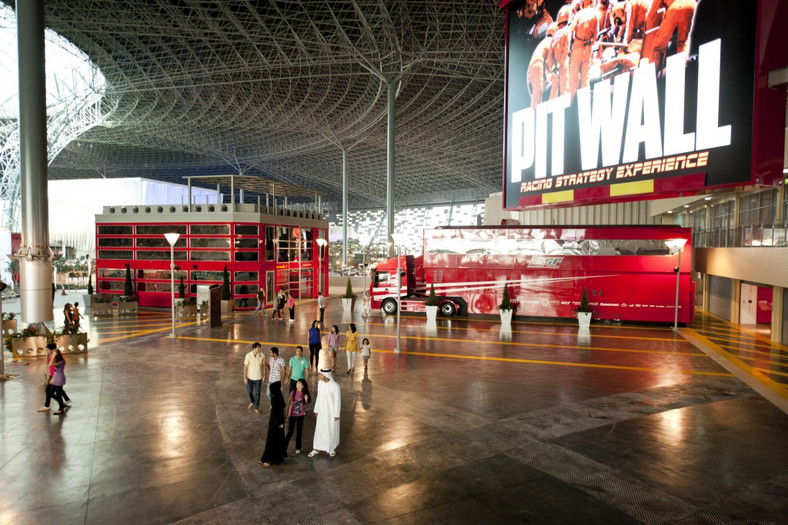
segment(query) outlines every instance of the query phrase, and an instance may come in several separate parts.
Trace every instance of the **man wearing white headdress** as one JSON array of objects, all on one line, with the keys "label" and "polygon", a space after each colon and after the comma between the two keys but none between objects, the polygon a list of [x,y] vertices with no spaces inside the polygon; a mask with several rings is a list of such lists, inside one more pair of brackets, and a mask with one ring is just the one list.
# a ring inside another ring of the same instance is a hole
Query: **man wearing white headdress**
[{"label": "man wearing white headdress", "polygon": [[340,430],[340,424],[341,394],[339,385],[334,381],[330,371],[324,369],[319,371],[319,381],[314,413],[317,418],[313,441],[313,449],[307,457],[314,457],[321,451],[327,451],[331,457],[336,455],[335,448],[339,444]]}]

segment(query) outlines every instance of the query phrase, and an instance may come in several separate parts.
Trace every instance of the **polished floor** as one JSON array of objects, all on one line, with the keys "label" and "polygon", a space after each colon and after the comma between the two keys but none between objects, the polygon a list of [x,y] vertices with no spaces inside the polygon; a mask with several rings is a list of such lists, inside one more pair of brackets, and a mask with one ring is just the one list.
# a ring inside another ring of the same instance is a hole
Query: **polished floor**
[{"label": "polished floor", "polygon": [[[341,440],[336,457],[295,455],[292,442],[284,464],[267,469],[259,466],[269,414],[249,412],[242,378],[243,358],[254,340],[279,348],[288,360],[297,344],[306,345],[307,327],[317,312],[313,301],[298,305],[295,323],[256,319],[246,311],[225,319],[221,328],[185,322],[171,339],[169,311],[142,311],[138,318],[86,319],[91,339],[88,356],[68,356],[68,391],[74,405],[63,417],[41,412],[43,366],[40,359],[5,360],[10,379],[0,383],[0,524],[293,523],[467,524],[492,523],[786,523],[788,511],[788,417],[777,405],[786,395],[787,349],[707,315],[675,334],[670,328],[594,325],[583,335],[573,324],[514,322],[511,331],[502,330],[495,319],[443,320],[429,327],[423,317],[402,316],[400,353],[396,353],[396,318],[343,316],[339,300],[329,300],[327,324],[355,322],[374,347],[368,373],[346,374],[346,356],[340,351],[337,376],[342,392]],[[307,414],[304,449],[310,450],[315,418]],[[772,392],[771,401],[750,384]]]}]

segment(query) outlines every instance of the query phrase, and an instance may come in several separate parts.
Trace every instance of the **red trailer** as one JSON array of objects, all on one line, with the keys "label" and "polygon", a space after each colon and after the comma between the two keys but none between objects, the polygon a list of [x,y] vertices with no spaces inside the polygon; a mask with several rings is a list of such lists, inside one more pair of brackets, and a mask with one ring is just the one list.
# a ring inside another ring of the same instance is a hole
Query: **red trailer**
[{"label": "red trailer", "polygon": [[[674,226],[563,226],[537,227],[449,227],[425,230],[422,257],[403,256],[401,297],[406,301],[424,302],[429,284],[433,284],[444,314],[495,314],[502,297],[504,285],[508,285],[512,302],[517,305],[516,315],[547,317],[575,317],[574,309],[579,303],[585,287],[596,319],[673,323],[676,306],[676,287],[678,282],[678,321],[685,324],[694,318],[694,284],[691,279],[691,229]],[[396,313],[397,258],[378,264],[373,271],[370,287],[373,308],[380,308],[387,313]],[[683,250],[671,247],[676,240],[685,242]],[[419,310],[403,301],[403,310]]]}]

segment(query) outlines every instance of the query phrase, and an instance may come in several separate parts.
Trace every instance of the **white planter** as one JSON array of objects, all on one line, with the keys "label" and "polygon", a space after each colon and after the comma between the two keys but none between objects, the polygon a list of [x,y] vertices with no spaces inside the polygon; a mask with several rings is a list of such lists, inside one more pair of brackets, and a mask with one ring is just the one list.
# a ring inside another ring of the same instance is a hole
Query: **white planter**
[{"label": "white planter", "polygon": [[229,315],[233,315],[234,307],[234,302],[231,298],[230,300],[221,300],[221,306],[223,314],[229,316]]},{"label": "white planter", "polygon": [[91,308],[91,312],[92,316],[96,317],[101,316],[112,316],[114,311],[112,303],[99,302],[93,301]]},{"label": "white planter", "polygon": [[21,338],[11,338],[11,350],[14,358],[38,357],[46,355],[47,336],[33,336],[35,337]]},{"label": "white planter", "polygon": [[181,306],[176,306],[177,317],[181,319],[187,319],[191,320],[196,319],[197,315],[197,305],[183,305]]},{"label": "white planter", "polygon": [[426,311],[427,321],[432,323],[436,322],[437,315],[439,307],[438,306],[434,306],[426,305],[425,307]]},{"label": "white planter", "polygon": [[590,312],[577,312],[578,323],[581,328],[588,328],[590,324],[592,313]]},{"label": "white planter", "polygon": [[55,338],[55,343],[62,354],[71,353],[83,353],[88,351],[88,333],[81,333],[74,335],[63,335]]},{"label": "white planter", "polygon": [[118,301],[118,315],[138,315],[138,301]]},{"label": "white planter", "polygon": [[500,309],[499,312],[501,324],[503,326],[510,326],[513,313],[513,309]]},{"label": "white planter", "polygon": [[12,319],[10,320],[2,320],[2,334],[4,339],[5,339],[17,333],[17,319]]},{"label": "white planter", "polygon": [[343,310],[345,312],[352,312],[353,308],[354,298],[344,298],[343,296],[342,300]]}]

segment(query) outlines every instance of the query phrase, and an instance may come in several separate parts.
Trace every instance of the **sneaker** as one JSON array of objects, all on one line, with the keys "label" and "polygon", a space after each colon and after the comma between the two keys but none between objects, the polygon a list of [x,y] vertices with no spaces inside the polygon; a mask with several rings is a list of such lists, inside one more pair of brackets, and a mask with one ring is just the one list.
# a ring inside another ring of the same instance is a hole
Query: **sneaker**
[{"label": "sneaker", "polygon": [[300,449],[296,449],[295,452],[297,454],[301,454],[301,450]]},{"label": "sneaker", "polygon": [[320,451],[314,450],[308,454],[309,459],[310,458],[315,457],[319,452]]},{"label": "sneaker", "polygon": [[55,412],[54,411],[54,415],[61,415],[65,413],[65,411],[63,410],[59,410]]},{"label": "sneaker", "polygon": [[332,450],[332,451],[329,452],[329,456],[332,457],[336,456],[336,452]]},{"label": "sneaker", "polygon": [[49,412],[50,408],[51,407],[43,406],[36,410],[39,412]]},{"label": "sneaker", "polygon": [[64,401],[64,405],[70,407],[71,405],[71,400],[67,400],[69,401]]},{"label": "sneaker", "polygon": [[251,403],[248,406],[248,410],[252,410],[254,405],[255,404]]}]

